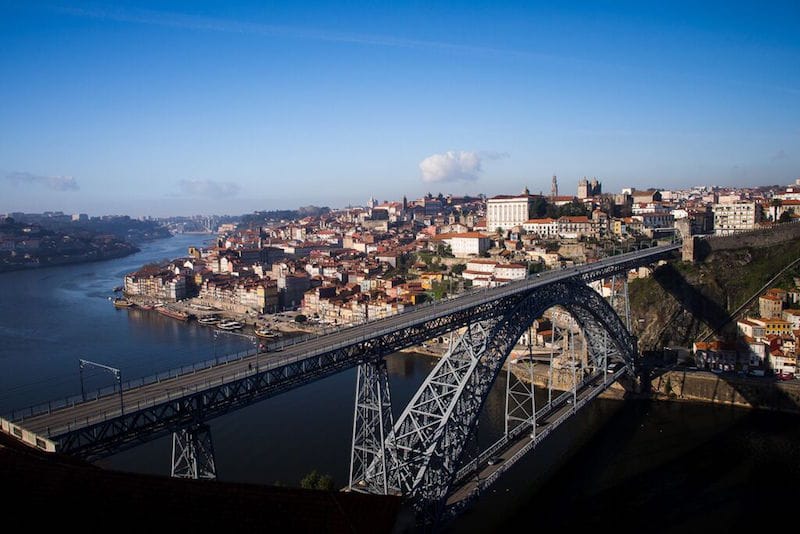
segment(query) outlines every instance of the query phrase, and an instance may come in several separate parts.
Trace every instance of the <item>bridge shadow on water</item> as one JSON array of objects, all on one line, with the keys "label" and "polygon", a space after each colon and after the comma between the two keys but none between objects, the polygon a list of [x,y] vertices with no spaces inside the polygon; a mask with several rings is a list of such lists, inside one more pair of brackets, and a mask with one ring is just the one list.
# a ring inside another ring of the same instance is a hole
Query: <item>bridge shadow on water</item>
[{"label": "bridge shadow on water", "polygon": [[[776,504],[786,498],[793,501],[800,474],[800,466],[793,459],[800,450],[800,428],[794,415],[751,411],[737,408],[646,400],[614,401],[600,399],[597,407],[589,407],[583,418],[565,432],[584,431],[588,420],[599,416],[603,421],[595,424],[592,435],[561,460],[557,471],[542,482],[534,480],[541,474],[533,462],[518,465],[528,473],[512,472],[509,480],[476,506],[476,514],[468,513],[453,525],[452,532],[504,531],[519,528],[570,530],[580,528],[610,527],[615,532],[727,532],[749,527],[780,526],[785,508]],[[480,519],[491,514],[491,526]],[[553,455],[544,448],[533,454]],[[550,447],[564,446],[554,442]]]}]

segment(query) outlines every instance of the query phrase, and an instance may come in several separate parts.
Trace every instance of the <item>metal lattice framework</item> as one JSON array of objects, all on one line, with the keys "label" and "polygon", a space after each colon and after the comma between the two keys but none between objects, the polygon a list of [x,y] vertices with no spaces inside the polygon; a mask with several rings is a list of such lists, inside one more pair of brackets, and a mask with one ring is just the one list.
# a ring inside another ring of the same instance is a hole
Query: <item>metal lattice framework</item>
[{"label": "metal lattice framework", "polygon": [[387,367],[384,359],[362,364],[358,368],[350,472],[349,488],[354,491],[387,494],[389,489],[388,480],[387,458],[384,453],[384,443],[388,433],[393,425],[393,419]]},{"label": "metal lattice framework", "polygon": [[428,320],[383,333],[282,366],[264,370],[179,396],[151,406],[140,407],[126,405],[124,412],[97,422],[54,430],[48,429],[47,436],[57,442],[59,451],[93,460],[104,457],[167,434],[197,421],[205,421],[305,384],[343,371],[364,362],[374,361],[403,348],[420,344],[433,337],[444,335],[465,325],[498,315],[524,298],[524,294],[517,293],[445,315],[434,316]]},{"label": "metal lattice framework", "polygon": [[[394,488],[405,493],[420,485],[428,470],[443,470],[451,466],[439,465],[450,458],[440,453],[439,448],[448,444],[441,444],[442,432],[446,424],[463,420],[463,414],[453,418],[453,412],[457,407],[456,399],[478,399],[473,397],[469,377],[475,376],[475,369],[480,363],[487,346],[487,328],[494,320],[469,326],[451,347],[446,356],[440,360],[404,410],[387,440],[387,448],[392,459],[393,480]],[[452,424],[447,437],[449,441],[466,442],[469,436],[469,427],[458,427]]]},{"label": "metal lattice framework", "polygon": [[517,426],[532,423],[532,431],[535,432],[535,422],[536,406],[534,392],[534,368],[535,362],[531,361],[528,367],[529,373],[528,380],[524,381],[520,379],[511,370],[511,365],[507,365],[506,388],[505,415],[505,435],[514,430]]},{"label": "metal lattice framework", "polygon": [[173,433],[172,459],[171,476],[178,478],[203,479],[211,480],[216,478],[216,469],[213,445],[209,426],[204,424],[197,424]]},{"label": "metal lattice framework", "polygon": [[490,390],[506,358],[526,328],[547,309],[557,305],[562,306],[573,316],[584,334],[593,366],[598,369],[605,364],[599,358],[611,358],[632,368],[636,353],[636,343],[611,307],[596,291],[578,282],[567,281],[555,283],[532,291],[502,315],[471,326],[432,371],[401,415],[386,442],[390,457],[395,489],[410,497],[416,508],[429,518],[438,517],[461,462],[462,454]]},{"label": "metal lattice framework", "polygon": [[[52,410],[48,404],[10,416],[13,422],[36,434],[54,441],[59,451],[92,460],[104,457],[184,428],[194,423],[207,421],[229,412],[364,363],[375,361],[399,350],[471,325],[479,325],[487,332],[487,346],[478,363],[467,375],[461,391],[473,391],[480,399],[496,373],[496,362],[504,358],[508,347],[498,340],[519,338],[519,330],[529,324],[542,296],[552,295],[551,304],[572,304],[571,311],[584,329],[590,349],[594,350],[603,343],[598,334],[605,329],[612,344],[626,343],[630,337],[622,324],[604,324],[597,314],[611,315],[607,307],[596,313],[580,302],[572,302],[570,293],[587,302],[591,291],[583,284],[673,255],[680,245],[668,245],[610,258],[597,263],[551,273],[546,278],[522,280],[482,292],[476,292],[436,306],[418,309],[406,314],[325,336],[326,344],[311,340],[288,350],[284,360],[239,373],[226,374],[223,364],[214,379],[196,383],[177,391],[163,392],[131,402],[138,390],[126,389],[122,404],[115,410],[106,398],[71,404]],[[464,395],[457,395],[458,400],[446,421],[444,434],[452,437],[451,428],[458,421],[470,421],[464,414],[480,407],[471,405]],[[429,473],[419,479],[420,487],[430,487]],[[103,404],[105,408],[93,413],[91,403]],[[450,459],[445,459],[446,471],[452,468]]]}]

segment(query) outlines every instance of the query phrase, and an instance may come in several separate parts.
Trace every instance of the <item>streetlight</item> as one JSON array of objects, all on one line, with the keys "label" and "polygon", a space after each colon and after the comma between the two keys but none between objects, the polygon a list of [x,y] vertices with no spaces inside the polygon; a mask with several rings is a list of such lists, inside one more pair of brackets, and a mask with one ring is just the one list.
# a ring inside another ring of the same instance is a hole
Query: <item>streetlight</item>
[{"label": "streetlight", "polygon": [[114,368],[106,365],[83,359],[79,359],[79,371],[81,386],[82,399],[86,402],[86,397],[83,376],[83,371],[84,367],[96,367],[107,371],[113,374],[117,380],[119,393],[121,414],[124,413],[122,386],[121,382],[122,374],[120,369]]},{"label": "streetlight", "polygon": [[213,353],[215,364],[216,365],[218,365],[217,350],[217,345],[218,331],[214,329],[213,336],[213,343],[212,341],[213,349]]}]

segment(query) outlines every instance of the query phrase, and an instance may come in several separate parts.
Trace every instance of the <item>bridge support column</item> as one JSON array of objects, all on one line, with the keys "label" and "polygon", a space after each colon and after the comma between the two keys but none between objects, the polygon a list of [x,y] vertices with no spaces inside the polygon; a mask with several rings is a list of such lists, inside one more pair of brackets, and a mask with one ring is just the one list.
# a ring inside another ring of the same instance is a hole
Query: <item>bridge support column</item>
[{"label": "bridge support column", "polygon": [[612,288],[610,300],[611,307],[615,310],[624,321],[626,328],[630,333],[631,327],[630,306],[629,299],[627,274],[623,274],[621,281],[621,291],[617,292],[617,276],[612,277]]},{"label": "bridge support column", "polygon": [[520,425],[531,424],[535,434],[535,423],[536,409],[534,393],[534,360],[530,358],[528,364],[528,384],[511,371],[511,366],[517,364],[507,363],[507,373],[505,415],[505,434],[507,437],[509,433]]},{"label": "bridge support column", "polygon": [[171,476],[177,478],[204,479],[216,480],[216,471],[213,445],[209,426],[205,424],[197,424],[173,433],[172,465]]},{"label": "bridge support column", "polygon": [[353,427],[349,490],[377,494],[389,494],[389,485],[387,463],[387,455],[385,449],[385,439],[393,426],[393,419],[387,368],[383,358],[377,361],[359,365],[358,369]]}]

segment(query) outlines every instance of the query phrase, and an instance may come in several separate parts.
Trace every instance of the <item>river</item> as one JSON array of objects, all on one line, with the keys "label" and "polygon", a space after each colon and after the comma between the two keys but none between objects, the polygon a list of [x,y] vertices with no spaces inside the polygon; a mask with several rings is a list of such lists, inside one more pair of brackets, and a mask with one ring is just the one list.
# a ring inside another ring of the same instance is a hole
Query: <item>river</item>
[{"label": "river", "polygon": [[[535,454],[525,458],[450,529],[454,531],[482,532],[534,524],[536,528],[580,526],[605,521],[622,530],[682,530],[683,526],[739,527],[756,512],[764,519],[781,512],[796,499],[800,434],[797,416],[689,404],[611,401],[598,399],[551,437]],[[225,335],[214,346],[212,330],[140,310],[116,310],[108,299],[125,274],[148,262],[185,255],[188,245],[201,245],[205,236],[185,235],[145,244],[138,254],[110,261],[0,274],[0,413],[80,392],[78,358],[84,358],[119,368],[127,380],[247,348],[249,341]],[[226,481],[295,485],[312,469],[332,475],[339,486],[347,483],[356,371],[350,370],[213,420],[211,424],[219,478]],[[395,412],[399,412],[436,362],[428,357],[400,353],[387,358]],[[169,474],[171,438],[162,438],[100,461],[103,467],[157,474]],[[505,382],[502,376],[489,397],[479,427],[479,442],[488,444],[502,432]],[[110,385],[114,377],[99,370],[86,374],[87,389]]]}]

